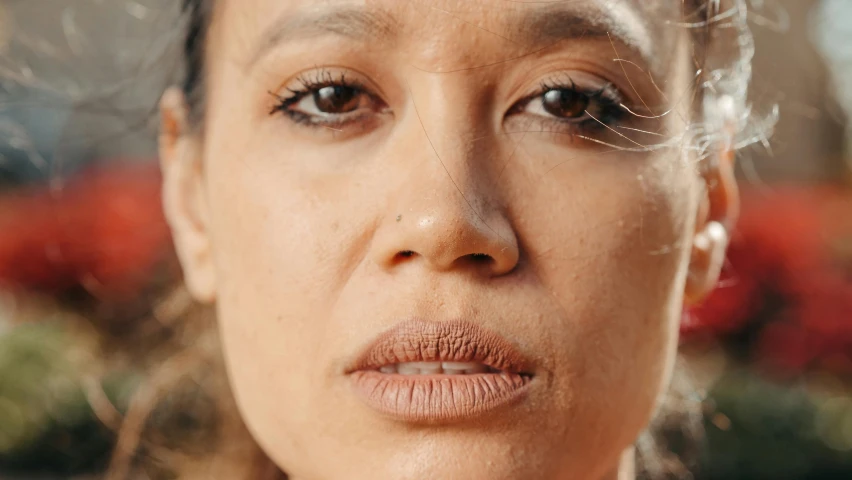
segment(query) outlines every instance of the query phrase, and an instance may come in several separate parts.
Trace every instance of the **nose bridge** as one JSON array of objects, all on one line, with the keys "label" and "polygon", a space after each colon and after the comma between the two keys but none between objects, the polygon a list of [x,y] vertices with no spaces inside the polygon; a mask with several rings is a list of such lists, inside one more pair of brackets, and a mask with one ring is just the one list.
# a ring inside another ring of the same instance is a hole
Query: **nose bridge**
[{"label": "nose bridge", "polygon": [[409,83],[409,108],[399,117],[390,154],[398,158],[390,160],[413,170],[403,175],[404,179],[393,193],[376,235],[375,259],[386,269],[409,263],[415,263],[433,270],[469,269],[488,272],[491,276],[513,270],[519,256],[515,234],[502,206],[499,186],[488,180],[495,150],[493,136],[487,133],[488,115],[467,92],[462,82],[447,75],[423,74],[428,77]]},{"label": "nose bridge", "polygon": [[454,210],[453,217],[469,217],[480,218],[498,203],[500,195],[497,187],[488,181],[490,167],[494,164],[493,135],[489,135],[485,126],[487,115],[465,86],[465,79],[458,76],[419,72],[413,81],[408,82],[409,99],[407,108],[398,125],[397,137],[391,155],[399,157],[395,160],[411,169],[398,195],[414,195],[408,201],[421,210],[441,208]]},{"label": "nose bridge", "polygon": [[448,74],[420,72],[412,76],[415,80],[408,83],[409,87],[410,114],[416,117],[406,127],[422,130],[418,133],[427,139],[434,155],[443,161],[448,170],[452,168],[460,170],[460,175],[478,163],[478,177],[482,178],[486,173],[488,159],[493,151],[493,137],[489,135],[491,120],[485,99],[480,98],[483,94],[480,88],[476,88],[471,85],[476,79],[456,73]]}]

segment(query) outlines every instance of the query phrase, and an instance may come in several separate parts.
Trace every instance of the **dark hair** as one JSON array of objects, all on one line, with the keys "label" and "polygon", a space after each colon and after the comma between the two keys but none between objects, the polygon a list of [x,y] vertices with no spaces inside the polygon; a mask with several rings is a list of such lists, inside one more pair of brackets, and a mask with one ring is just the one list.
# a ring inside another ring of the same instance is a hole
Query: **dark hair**
[{"label": "dark hair", "polygon": [[182,10],[187,19],[187,25],[183,48],[183,53],[185,70],[182,86],[188,104],[190,121],[191,125],[198,125],[202,123],[204,113],[205,87],[205,77],[204,73],[207,37],[212,17],[212,0],[183,0]]}]

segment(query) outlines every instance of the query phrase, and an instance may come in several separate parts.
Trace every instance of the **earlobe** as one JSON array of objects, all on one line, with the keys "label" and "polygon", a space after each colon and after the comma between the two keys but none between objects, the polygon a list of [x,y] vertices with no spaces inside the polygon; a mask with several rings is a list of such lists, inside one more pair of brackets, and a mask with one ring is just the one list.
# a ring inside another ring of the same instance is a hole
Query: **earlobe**
[{"label": "earlobe", "polygon": [[727,148],[720,152],[716,162],[705,171],[703,176],[706,188],[698,212],[685,291],[685,300],[688,305],[693,305],[699,302],[716,287],[724,264],[731,231],[735,225],[739,210],[739,195],[734,172],[735,156],[733,149]]},{"label": "earlobe", "polygon": [[159,141],[160,159],[163,181],[162,198],[165,215],[171,229],[178,257],[182,266],[187,287],[196,300],[207,303],[215,301],[216,285],[208,218],[208,207],[204,187],[200,140],[190,132],[188,121],[188,110],[183,93],[178,88],[172,88],[164,93],[161,102],[161,128]]},{"label": "earlobe", "polygon": [[693,305],[699,302],[715,288],[721,273],[729,240],[728,231],[720,222],[710,221],[700,231],[696,233],[694,237],[685,293],[685,297],[687,305]]}]

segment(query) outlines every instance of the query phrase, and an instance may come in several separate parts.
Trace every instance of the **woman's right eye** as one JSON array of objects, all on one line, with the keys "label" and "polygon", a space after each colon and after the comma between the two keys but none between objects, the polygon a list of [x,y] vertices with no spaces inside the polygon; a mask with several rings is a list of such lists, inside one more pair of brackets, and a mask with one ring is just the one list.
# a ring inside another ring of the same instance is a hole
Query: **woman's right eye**
[{"label": "woman's right eye", "polygon": [[351,123],[361,121],[373,114],[382,113],[388,108],[382,100],[359,85],[349,82],[345,78],[331,79],[326,76],[319,82],[301,79],[299,88],[288,89],[289,96],[274,95],[277,100],[271,111],[272,115],[279,113],[289,116],[295,122],[312,126],[325,127],[337,130]]}]

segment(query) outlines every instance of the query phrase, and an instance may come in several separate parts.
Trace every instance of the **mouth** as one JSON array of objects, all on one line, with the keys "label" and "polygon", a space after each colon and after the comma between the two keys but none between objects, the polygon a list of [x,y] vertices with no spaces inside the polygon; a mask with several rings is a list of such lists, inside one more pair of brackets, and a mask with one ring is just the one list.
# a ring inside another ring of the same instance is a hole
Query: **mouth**
[{"label": "mouth", "polygon": [[446,362],[437,361],[435,362],[408,362],[386,365],[379,368],[379,372],[385,374],[414,375],[462,375],[485,374],[498,374],[503,372],[493,367],[481,363],[471,362]]},{"label": "mouth", "polygon": [[516,404],[522,400],[534,377],[530,364],[509,341],[472,323],[411,321],[403,323],[382,335],[370,345],[346,373],[351,377],[356,393],[369,407],[388,417],[409,423],[454,423],[493,413]]}]

